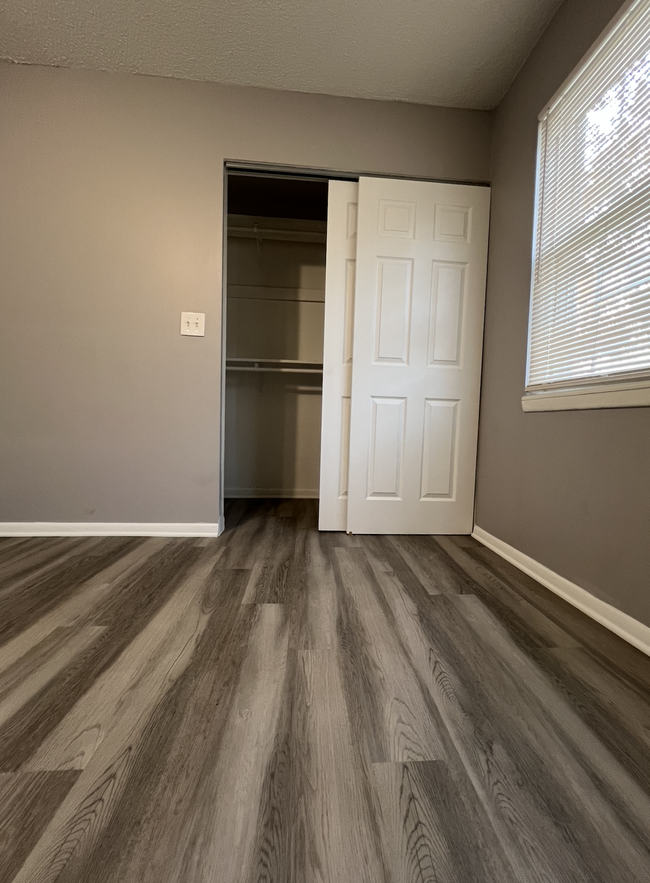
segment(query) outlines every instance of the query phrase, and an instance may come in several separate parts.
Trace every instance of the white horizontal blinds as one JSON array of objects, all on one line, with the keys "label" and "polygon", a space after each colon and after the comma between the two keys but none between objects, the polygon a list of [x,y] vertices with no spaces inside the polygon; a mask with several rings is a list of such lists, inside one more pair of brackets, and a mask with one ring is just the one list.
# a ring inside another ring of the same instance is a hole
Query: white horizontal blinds
[{"label": "white horizontal blinds", "polygon": [[597,378],[650,372],[650,0],[638,0],[541,118],[535,253],[531,311],[527,387],[534,389]]}]

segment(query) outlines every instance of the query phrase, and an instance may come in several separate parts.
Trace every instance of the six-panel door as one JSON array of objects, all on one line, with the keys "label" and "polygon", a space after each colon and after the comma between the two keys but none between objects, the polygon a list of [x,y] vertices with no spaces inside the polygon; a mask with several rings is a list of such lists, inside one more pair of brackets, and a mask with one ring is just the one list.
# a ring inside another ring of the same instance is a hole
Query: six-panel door
[{"label": "six-panel door", "polygon": [[354,533],[468,533],[472,531],[490,191],[487,187],[362,178],[359,185],[347,517],[347,529]]}]

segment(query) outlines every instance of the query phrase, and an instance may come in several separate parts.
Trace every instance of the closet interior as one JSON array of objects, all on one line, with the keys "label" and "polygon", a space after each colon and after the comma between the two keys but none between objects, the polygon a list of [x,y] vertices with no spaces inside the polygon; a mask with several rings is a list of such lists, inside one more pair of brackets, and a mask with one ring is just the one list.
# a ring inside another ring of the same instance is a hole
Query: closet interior
[{"label": "closet interior", "polygon": [[228,173],[225,446],[225,497],[317,498],[319,486],[327,207],[328,181],[245,173]]}]

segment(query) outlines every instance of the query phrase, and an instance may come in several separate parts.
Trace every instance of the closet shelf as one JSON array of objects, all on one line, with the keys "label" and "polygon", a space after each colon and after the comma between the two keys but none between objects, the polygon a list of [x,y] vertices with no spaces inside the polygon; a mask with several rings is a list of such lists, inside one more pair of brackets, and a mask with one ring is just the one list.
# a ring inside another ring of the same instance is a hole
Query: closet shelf
[{"label": "closet shelf", "polygon": [[230,237],[234,237],[254,239],[259,241],[264,240],[274,240],[326,244],[326,233],[317,231],[284,230],[267,227],[241,227],[229,226],[226,234]]},{"label": "closet shelf", "polygon": [[289,373],[312,374],[322,374],[324,370],[320,369],[283,368],[263,367],[227,366],[225,367],[230,371],[247,372],[268,373]]},{"label": "closet shelf", "polygon": [[239,371],[265,373],[289,373],[312,374],[323,374],[323,363],[297,360],[271,359],[256,359],[226,358],[226,369],[230,371]]}]

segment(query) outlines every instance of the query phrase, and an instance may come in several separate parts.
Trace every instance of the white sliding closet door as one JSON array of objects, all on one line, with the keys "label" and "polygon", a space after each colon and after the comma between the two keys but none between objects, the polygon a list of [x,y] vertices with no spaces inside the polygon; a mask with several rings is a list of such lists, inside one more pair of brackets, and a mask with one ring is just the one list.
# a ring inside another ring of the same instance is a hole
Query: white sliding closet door
[{"label": "white sliding closet door", "polygon": [[[490,191],[483,187],[385,179],[361,178],[359,188],[347,528],[351,533],[468,533],[472,531]],[[322,419],[331,419],[336,405],[332,402]]]},{"label": "white sliding closet door", "polygon": [[358,183],[329,181],[325,300],[324,353],[319,512],[319,529],[346,531],[347,519],[350,414],[351,410],[352,355],[355,273],[357,242],[357,205]]}]

